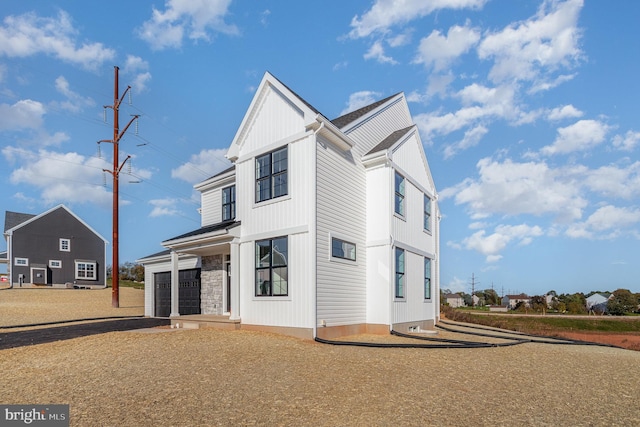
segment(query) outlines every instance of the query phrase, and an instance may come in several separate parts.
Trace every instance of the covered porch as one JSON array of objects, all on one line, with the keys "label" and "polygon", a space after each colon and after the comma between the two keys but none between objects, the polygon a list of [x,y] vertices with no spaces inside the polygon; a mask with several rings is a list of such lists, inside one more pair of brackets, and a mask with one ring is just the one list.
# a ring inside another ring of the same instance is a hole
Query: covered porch
[{"label": "covered porch", "polygon": [[[239,252],[240,222],[230,221],[201,228],[168,240],[162,243],[170,252],[170,315],[173,325],[188,324],[192,326],[201,323],[215,323],[221,326],[232,326],[240,323]],[[185,255],[199,257],[199,310],[186,310],[183,305],[181,310],[181,287],[185,286],[180,280],[180,257]]]}]

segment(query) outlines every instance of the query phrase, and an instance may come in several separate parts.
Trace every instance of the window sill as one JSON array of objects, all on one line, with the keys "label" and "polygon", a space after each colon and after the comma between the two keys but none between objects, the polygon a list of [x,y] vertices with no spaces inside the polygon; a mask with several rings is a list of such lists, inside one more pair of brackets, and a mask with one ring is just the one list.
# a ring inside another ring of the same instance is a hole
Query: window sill
[{"label": "window sill", "polygon": [[253,207],[254,209],[276,203],[286,201],[291,199],[291,195],[287,194],[288,195],[285,195],[270,199],[258,202],[254,202]]},{"label": "window sill", "polygon": [[406,217],[396,212],[394,212],[394,217],[395,217],[405,222],[407,221]]}]

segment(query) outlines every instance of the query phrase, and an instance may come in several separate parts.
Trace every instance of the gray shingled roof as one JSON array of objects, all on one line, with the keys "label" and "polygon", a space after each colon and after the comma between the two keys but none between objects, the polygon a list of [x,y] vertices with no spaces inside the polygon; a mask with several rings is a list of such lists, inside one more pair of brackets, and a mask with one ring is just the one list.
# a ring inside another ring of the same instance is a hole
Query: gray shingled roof
[{"label": "gray shingled roof", "polygon": [[227,173],[235,169],[235,164],[233,164],[233,165],[226,169],[211,176],[205,179],[204,181],[206,181],[208,180]]},{"label": "gray shingled roof", "polygon": [[338,128],[341,129],[350,123],[365,115],[379,106],[386,102],[390,99],[394,97],[399,94],[395,94],[376,102],[354,111],[346,114],[330,121]]},{"label": "gray shingled roof", "polygon": [[207,226],[201,227],[197,229],[175,237],[165,240],[165,242],[195,236],[225,229],[229,229],[241,224],[239,221],[231,221],[227,221]]},{"label": "gray shingled roof", "polygon": [[393,132],[378,144],[370,150],[367,154],[369,154],[388,149],[392,146],[412,129],[415,126],[413,125]]},{"label": "gray shingled roof", "polygon": [[10,229],[27,221],[35,217],[37,215],[31,214],[21,213],[6,211],[5,215],[5,219],[4,230],[5,232]]}]

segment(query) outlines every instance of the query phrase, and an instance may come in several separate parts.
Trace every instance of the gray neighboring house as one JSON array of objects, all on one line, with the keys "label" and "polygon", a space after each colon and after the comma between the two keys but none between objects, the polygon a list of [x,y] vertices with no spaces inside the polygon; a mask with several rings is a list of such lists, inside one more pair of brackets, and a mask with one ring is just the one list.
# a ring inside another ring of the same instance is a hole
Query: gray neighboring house
[{"label": "gray neighboring house", "polygon": [[5,216],[4,234],[8,249],[0,261],[7,264],[8,283],[15,287],[35,285],[59,287],[106,287],[106,246],[108,242],[100,235],[64,205],[59,205],[38,215],[6,211]]}]

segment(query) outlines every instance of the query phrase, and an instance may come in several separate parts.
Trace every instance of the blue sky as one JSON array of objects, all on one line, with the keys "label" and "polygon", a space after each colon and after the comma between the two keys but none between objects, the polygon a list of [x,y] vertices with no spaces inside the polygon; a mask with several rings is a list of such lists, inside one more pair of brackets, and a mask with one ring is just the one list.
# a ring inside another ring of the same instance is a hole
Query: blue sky
[{"label": "blue sky", "polygon": [[2,165],[0,192],[3,210],[38,214],[62,202],[111,242],[111,177],[102,170],[112,168],[113,145],[95,143],[112,137],[111,110],[104,121],[103,106],[113,104],[113,66],[120,66],[120,90],[132,85],[132,104],[126,98],[120,110],[121,127],[135,114],[141,115],[136,130],[133,125],[120,142],[120,159],[132,156],[120,175],[120,262],[132,261],[163,249],[159,242],[199,227],[199,195],[192,186],[228,165],[224,156],[264,72],[268,70],[330,119],[395,93],[403,91],[420,132],[438,191],[441,211],[441,287],[469,293],[472,273],[477,281],[476,288],[495,288],[500,294],[522,292],[536,295],[553,289],[560,293],[625,288],[640,293],[640,276],[636,259],[640,236],[640,127],[638,123],[640,2],[508,0],[348,1],[331,0],[326,2],[201,0],[70,2],[45,0],[3,1],[0,29],[0,137]]}]

